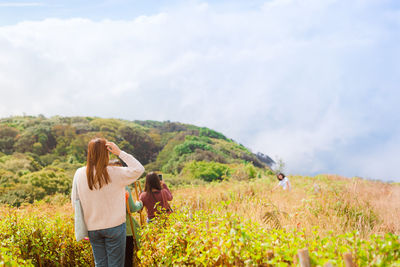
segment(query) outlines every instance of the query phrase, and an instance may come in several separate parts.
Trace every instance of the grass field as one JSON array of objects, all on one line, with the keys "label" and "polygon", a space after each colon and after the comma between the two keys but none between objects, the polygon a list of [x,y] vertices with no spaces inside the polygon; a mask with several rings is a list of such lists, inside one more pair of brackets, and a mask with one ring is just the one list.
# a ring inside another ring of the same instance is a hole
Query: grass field
[{"label": "grass field", "polygon": [[[289,176],[293,188],[290,192],[278,190],[271,192],[272,187],[276,184],[276,178],[268,176],[248,181],[238,181],[234,180],[193,186],[177,187],[173,190],[174,199],[172,203],[175,212],[169,217],[143,228],[143,245],[138,255],[143,266],[175,265],[270,266],[298,265],[297,253],[299,249],[308,248],[313,266],[322,266],[329,262],[338,266],[343,266],[343,253],[350,252],[358,266],[400,266],[400,185],[327,175],[321,175],[316,177]],[[16,209],[3,206],[0,210],[1,221],[0,226],[0,263],[7,266],[31,265],[42,266],[63,266],[92,265],[92,259],[89,242],[74,242],[72,208],[66,197],[59,195],[48,200]]]},{"label": "grass field", "polygon": [[[174,203],[180,206],[188,206],[193,210],[212,210],[218,203],[226,203],[226,209],[238,215],[242,218],[257,222],[267,228],[279,226],[286,229],[304,228],[309,234],[314,227],[318,227],[321,234],[331,231],[340,234],[355,230],[359,231],[363,237],[373,234],[380,234],[389,232],[399,235],[400,231],[400,186],[379,182],[373,182],[355,178],[351,179],[336,176],[322,175],[313,178],[309,177],[295,176],[290,178],[293,189],[289,192],[280,190],[270,192],[275,183],[276,179],[272,177],[250,181],[217,183],[199,187],[180,189],[176,190]],[[274,221],[267,220],[274,216]]]}]

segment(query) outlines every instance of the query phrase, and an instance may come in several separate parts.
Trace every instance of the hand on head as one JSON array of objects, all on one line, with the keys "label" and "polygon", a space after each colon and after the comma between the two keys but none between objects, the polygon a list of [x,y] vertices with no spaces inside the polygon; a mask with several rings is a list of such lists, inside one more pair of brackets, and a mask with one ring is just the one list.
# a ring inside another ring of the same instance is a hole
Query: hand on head
[{"label": "hand on head", "polygon": [[115,143],[107,141],[106,144],[107,149],[112,153],[117,156],[119,156],[121,151],[117,145]]}]

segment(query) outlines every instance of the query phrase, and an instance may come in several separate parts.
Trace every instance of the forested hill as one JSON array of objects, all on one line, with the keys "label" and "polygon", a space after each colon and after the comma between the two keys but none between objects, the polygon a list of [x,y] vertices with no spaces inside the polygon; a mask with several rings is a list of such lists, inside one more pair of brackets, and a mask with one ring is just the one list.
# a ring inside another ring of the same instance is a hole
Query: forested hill
[{"label": "forested hill", "polygon": [[220,133],[208,128],[174,122],[140,121],[131,121],[116,119],[108,119],[93,117],[63,117],[57,116],[49,118],[42,116],[24,116],[0,119],[0,201],[18,205],[23,202],[31,202],[35,199],[40,199],[47,195],[58,193],[68,193],[74,170],[85,163],[88,141],[94,137],[103,137],[118,144],[122,150],[132,154],[142,162],[148,171],[161,171],[168,174],[190,176],[195,179],[201,179],[207,181],[235,176],[241,168],[250,178],[260,171],[268,170],[267,164],[271,158],[262,154],[255,155],[242,145],[237,143]]}]

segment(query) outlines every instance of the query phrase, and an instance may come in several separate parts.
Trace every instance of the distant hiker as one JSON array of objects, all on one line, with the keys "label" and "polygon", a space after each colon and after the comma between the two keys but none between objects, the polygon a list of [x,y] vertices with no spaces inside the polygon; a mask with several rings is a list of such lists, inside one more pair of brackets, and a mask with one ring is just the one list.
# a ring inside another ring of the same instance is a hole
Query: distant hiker
[{"label": "distant hiker", "polygon": [[149,222],[155,218],[155,214],[158,209],[156,208],[158,207],[168,213],[173,212],[168,202],[168,201],[172,201],[173,197],[169,189],[165,183],[159,179],[159,175],[154,172],[150,172],[152,173],[147,174],[146,178],[145,191],[141,193],[139,198],[143,203],[147,210],[148,216],[147,221]]},{"label": "distant hiker", "polygon": [[[137,266],[139,264],[134,263],[136,256],[134,258],[134,251],[136,252],[140,247],[140,226],[133,216],[126,211],[126,238],[125,261],[125,267]],[[126,190],[125,197],[131,213],[140,211],[143,207],[143,203],[140,201],[134,201],[129,186],[126,186]],[[122,166],[120,167],[126,166],[126,164],[117,159],[109,161],[109,166]],[[132,226],[130,225],[132,221]]]},{"label": "distant hiker", "polygon": [[[88,233],[94,256],[95,266],[123,266],[125,258],[126,232],[126,218],[125,187],[134,182],[144,171],[144,167],[134,157],[119,149],[117,145],[102,138],[91,139],[88,145],[87,161],[87,165],[78,169],[75,174],[74,181],[77,185],[77,192],[82,206],[84,221],[88,229]],[[127,164],[127,167],[112,166],[108,166],[109,160],[109,151],[119,157]],[[74,192],[71,199],[75,199]]]},{"label": "distant hiker", "polygon": [[282,173],[278,173],[277,176],[278,181],[279,181],[278,185],[277,185],[271,190],[273,191],[279,187],[282,187],[283,190],[291,190],[291,186],[288,178]]}]

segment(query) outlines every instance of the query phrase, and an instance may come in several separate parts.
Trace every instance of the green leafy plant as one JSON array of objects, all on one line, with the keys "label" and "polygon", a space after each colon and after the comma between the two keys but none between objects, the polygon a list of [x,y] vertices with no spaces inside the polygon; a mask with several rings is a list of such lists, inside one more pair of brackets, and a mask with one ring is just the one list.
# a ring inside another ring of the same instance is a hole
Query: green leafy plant
[{"label": "green leafy plant", "polygon": [[3,257],[3,262],[9,262],[4,266],[16,266],[20,264],[31,266],[55,266],[59,265],[64,266],[90,266],[92,261],[90,246],[89,242],[76,242],[73,229],[73,219],[70,213],[69,215],[43,213],[44,205],[36,207],[36,212],[29,212],[32,210],[17,210],[13,209],[0,211],[1,218],[0,225],[0,263]]},{"label": "green leafy plant", "polygon": [[338,266],[345,266],[341,256],[346,252],[351,252],[359,266],[365,266],[370,264],[374,266],[384,266],[400,264],[400,244],[398,236],[391,234],[381,236],[375,235],[367,240],[361,239],[356,231],[342,235],[333,235],[326,237],[321,237],[316,230],[312,236],[306,237],[302,231],[289,231],[284,229],[266,230],[259,225],[249,221],[244,221],[229,212],[221,213],[224,208],[223,202],[212,212],[197,211],[191,212],[187,209],[183,209],[168,216],[162,215],[154,223],[150,224],[143,229],[143,242],[142,247],[138,254],[143,266],[177,265],[230,266],[262,266],[266,265],[277,266],[288,266],[298,264],[297,251],[305,247],[309,249],[312,265],[321,266],[329,262]]},{"label": "green leafy plant", "polygon": [[187,163],[184,168],[183,173],[187,173],[193,177],[199,179],[201,179],[207,181],[211,181],[220,180],[230,175],[230,169],[227,165],[215,162],[196,161],[192,161],[192,162]]}]

